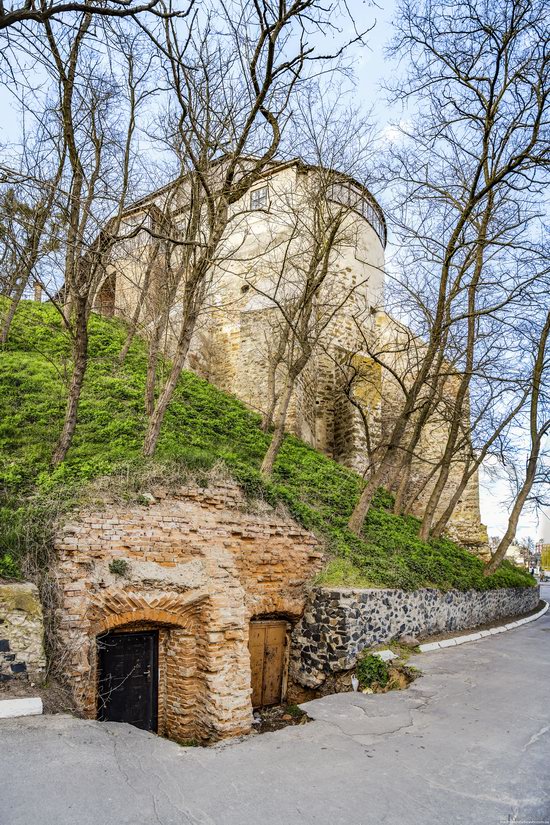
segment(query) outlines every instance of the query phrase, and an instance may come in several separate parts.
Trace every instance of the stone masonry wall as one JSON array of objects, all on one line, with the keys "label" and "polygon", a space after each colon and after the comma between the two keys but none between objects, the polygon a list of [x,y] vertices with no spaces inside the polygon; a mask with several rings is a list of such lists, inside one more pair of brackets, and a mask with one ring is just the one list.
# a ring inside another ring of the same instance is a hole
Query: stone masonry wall
[{"label": "stone masonry wall", "polygon": [[[277,614],[297,621],[305,605],[305,586],[323,562],[316,538],[267,506],[251,511],[237,487],[220,485],[214,489],[181,488],[174,493],[155,488],[148,496],[150,504],[106,504],[93,512],[83,513],[62,529],[56,542],[60,591],[59,632],[65,650],[64,669],[74,690],[75,700],[83,715],[95,717],[97,705],[97,640],[104,632],[159,628],[159,733],[175,739],[213,740],[249,732],[251,721],[251,689],[248,632],[250,618]],[[128,567],[123,576],[110,571],[112,561],[125,561]]]},{"label": "stone masonry wall", "polygon": [[45,657],[43,643],[44,632],[42,610],[37,588],[33,583],[0,583],[0,683],[6,683],[14,679],[23,679],[29,677],[37,679],[43,675],[45,667]]},{"label": "stone masonry wall", "polygon": [[465,592],[453,591],[445,593],[430,588],[411,592],[391,590],[314,589],[302,618],[293,633],[291,671],[292,679],[307,688],[319,688],[329,675],[353,668],[362,650],[400,637],[405,634],[417,637],[424,637],[446,631],[451,632],[470,628],[505,617],[526,613],[534,609],[539,602],[539,587],[520,588]]}]

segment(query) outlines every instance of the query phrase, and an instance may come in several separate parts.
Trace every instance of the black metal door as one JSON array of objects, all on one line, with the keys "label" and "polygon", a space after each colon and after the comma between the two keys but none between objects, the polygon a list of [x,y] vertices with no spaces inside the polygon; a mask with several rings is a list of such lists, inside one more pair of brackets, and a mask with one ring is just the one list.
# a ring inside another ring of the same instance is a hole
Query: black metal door
[{"label": "black metal door", "polygon": [[153,631],[129,633],[108,633],[98,639],[99,669],[98,719],[104,721],[126,722],[144,730],[157,732],[158,672],[158,631]]}]

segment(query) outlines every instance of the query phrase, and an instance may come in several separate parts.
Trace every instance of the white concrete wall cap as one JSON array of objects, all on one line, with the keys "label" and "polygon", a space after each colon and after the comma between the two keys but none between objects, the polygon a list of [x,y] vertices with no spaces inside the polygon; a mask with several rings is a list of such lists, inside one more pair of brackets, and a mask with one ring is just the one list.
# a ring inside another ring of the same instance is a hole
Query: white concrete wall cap
[{"label": "white concrete wall cap", "polygon": [[44,711],[41,697],[33,697],[31,698],[21,698],[4,700],[0,700],[0,718],[10,718],[33,715],[41,715]]},{"label": "white concrete wall cap", "polygon": [[489,635],[494,635],[520,627],[539,618],[547,612],[550,606],[547,602],[545,606],[539,611],[531,616],[497,627],[462,636],[447,639],[437,642],[423,644],[418,647],[421,652],[426,652],[440,648],[445,648],[461,644],[472,641],[476,641]]}]

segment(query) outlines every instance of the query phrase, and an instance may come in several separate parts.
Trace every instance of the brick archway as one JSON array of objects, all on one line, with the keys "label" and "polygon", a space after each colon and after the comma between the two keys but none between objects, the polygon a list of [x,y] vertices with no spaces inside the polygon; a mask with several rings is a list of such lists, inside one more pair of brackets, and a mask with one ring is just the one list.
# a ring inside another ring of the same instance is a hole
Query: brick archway
[{"label": "brick archway", "polygon": [[92,620],[90,630],[91,636],[97,636],[112,629],[126,625],[142,622],[178,627],[188,626],[190,615],[204,604],[208,597],[204,592],[186,596],[178,594],[167,594],[159,598],[152,599],[144,594],[109,590],[98,598],[92,599]]},{"label": "brick archway", "polygon": [[91,621],[88,639],[89,649],[89,663],[88,678],[84,686],[87,715],[95,718],[98,706],[99,673],[98,641],[105,634],[158,630],[156,650],[158,672],[155,698],[158,723],[158,732],[180,738],[195,738],[198,732],[194,709],[196,698],[201,692],[203,677],[200,671],[199,648],[205,629],[202,609],[209,598],[203,593],[191,595],[172,594],[152,599],[136,592],[115,594],[111,592],[101,602],[97,601],[93,609],[95,621]]},{"label": "brick archway", "polygon": [[93,635],[98,636],[113,629],[138,623],[156,624],[165,626],[182,628],[190,626],[190,614],[193,609],[199,605],[196,601],[188,605],[187,609],[182,613],[174,613],[165,610],[153,608],[145,608],[137,610],[128,611],[123,613],[110,615],[101,621],[96,623],[93,628]]}]

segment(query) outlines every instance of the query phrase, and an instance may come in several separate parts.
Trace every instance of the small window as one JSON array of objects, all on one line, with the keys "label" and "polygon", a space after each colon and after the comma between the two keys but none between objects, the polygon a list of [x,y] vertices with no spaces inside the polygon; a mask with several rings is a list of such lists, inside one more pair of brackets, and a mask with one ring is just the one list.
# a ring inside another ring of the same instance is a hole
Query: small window
[{"label": "small window", "polygon": [[251,191],[250,198],[250,206],[251,210],[254,210],[266,208],[268,205],[268,188],[269,187],[265,186]]}]

